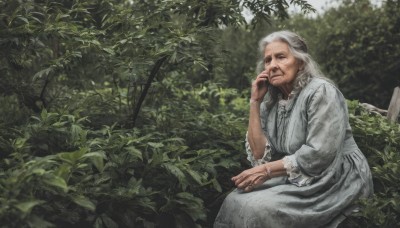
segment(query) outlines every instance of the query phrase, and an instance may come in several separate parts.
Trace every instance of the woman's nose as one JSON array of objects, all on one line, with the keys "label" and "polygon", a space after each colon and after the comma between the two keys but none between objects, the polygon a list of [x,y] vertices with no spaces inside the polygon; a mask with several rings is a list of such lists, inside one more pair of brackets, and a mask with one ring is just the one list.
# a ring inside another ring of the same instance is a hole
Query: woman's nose
[{"label": "woman's nose", "polygon": [[277,61],[274,59],[272,59],[269,65],[269,69],[272,70],[273,70],[277,69],[278,65],[277,67]]}]

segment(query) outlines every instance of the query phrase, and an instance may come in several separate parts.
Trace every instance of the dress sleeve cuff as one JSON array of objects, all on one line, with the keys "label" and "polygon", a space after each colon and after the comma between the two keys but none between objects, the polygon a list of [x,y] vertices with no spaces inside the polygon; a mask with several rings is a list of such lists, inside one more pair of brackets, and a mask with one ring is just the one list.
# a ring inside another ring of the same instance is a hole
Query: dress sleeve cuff
[{"label": "dress sleeve cuff", "polygon": [[251,162],[252,167],[257,166],[263,164],[264,164],[270,161],[272,156],[271,153],[271,147],[268,141],[267,144],[266,142],[264,153],[262,158],[260,159],[255,159],[252,152],[250,145],[248,141],[248,133],[246,133],[245,146],[247,155],[247,159]]},{"label": "dress sleeve cuff", "polygon": [[312,182],[314,178],[303,173],[301,171],[298,166],[297,162],[294,156],[285,156],[283,159],[284,168],[285,168],[289,177],[288,180],[293,184],[299,187],[306,186],[310,185]]}]

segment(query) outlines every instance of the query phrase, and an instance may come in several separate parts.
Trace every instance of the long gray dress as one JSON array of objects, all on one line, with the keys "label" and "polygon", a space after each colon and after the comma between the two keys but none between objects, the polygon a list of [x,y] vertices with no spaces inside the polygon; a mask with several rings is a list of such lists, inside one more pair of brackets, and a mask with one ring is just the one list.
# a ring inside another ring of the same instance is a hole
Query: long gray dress
[{"label": "long gray dress", "polygon": [[354,141],[349,123],[346,101],[340,91],[334,86],[325,80],[315,78],[296,95],[292,96],[286,103],[276,102],[271,108],[266,108],[265,102],[262,103],[260,112],[262,128],[269,141],[269,153],[267,162],[272,156],[272,160],[282,157],[294,162],[297,173],[288,177],[273,178],[251,192],[245,193],[237,189],[229,194],[222,205],[214,224],[214,228],[244,228],[249,227],[260,228],[319,227],[336,227],[354,208],[354,202],[361,197],[369,197],[373,192],[372,178],[369,167],[365,157],[359,149]]}]

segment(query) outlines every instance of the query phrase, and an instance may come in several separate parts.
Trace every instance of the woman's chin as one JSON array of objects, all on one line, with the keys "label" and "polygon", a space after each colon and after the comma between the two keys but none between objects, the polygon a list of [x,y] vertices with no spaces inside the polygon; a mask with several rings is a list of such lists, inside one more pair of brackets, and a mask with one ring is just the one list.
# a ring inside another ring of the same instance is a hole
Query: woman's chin
[{"label": "woman's chin", "polygon": [[283,84],[278,80],[272,80],[271,79],[270,84],[275,87],[279,87]]}]

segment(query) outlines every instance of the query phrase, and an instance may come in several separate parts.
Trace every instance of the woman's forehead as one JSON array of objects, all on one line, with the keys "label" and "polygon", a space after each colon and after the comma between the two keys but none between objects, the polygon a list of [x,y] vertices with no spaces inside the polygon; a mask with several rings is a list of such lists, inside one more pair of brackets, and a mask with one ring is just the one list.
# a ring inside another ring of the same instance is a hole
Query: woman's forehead
[{"label": "woman's forehead", "polygon": [[264,51],[264,55],[270,55],[278,53],[289,53],[290,51],[287,43],[282,41],[273,41],[266,46]]}]

